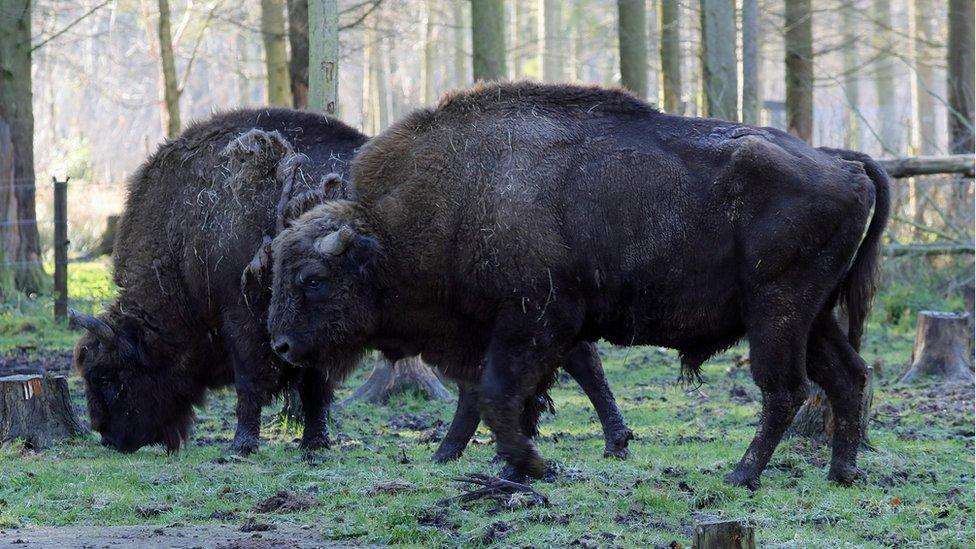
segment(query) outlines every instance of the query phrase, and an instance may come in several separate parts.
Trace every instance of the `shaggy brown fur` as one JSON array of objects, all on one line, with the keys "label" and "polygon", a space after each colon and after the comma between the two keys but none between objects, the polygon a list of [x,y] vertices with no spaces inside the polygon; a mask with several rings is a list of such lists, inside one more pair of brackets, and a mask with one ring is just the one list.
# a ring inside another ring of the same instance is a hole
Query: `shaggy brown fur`
[{"label": "shaggy brown fur", "polygon": [[[520,83],[486,85],[445,98],[437,109],[418,110],[372,140],[354,160],[351,200],[329,203],[308,212],[273,242],[274,279],[269,328],[290,362],[328,361],[331,375],[344,375],[351,357],[371,346],[391,353],[418,354],[458,378],[479,379],[480,412],[496,435],[499,453],[523,473],[541,475],[543,464],[519,419],[525,407],[577,342],[602,338],[617,344],[653,344],[679,349],[688,375],[695,375],[706,358],[746,336],[750,342],[752,374],[764,395],[757,435],[728,481],[753,488],[806,392],[808,377],[824,387],[839,418],[829,478],[848,483],[856,476],[857,428],[865,368],[855,349],[872,294],[880,239],[888,214],[888,180],[872,160],[856,153],[816,149],[780,131],[715,120],[677,117],[660,113],[620,90]],[[851,312],[851,339],[843,338],[831,312],[840,297]]]},{"label": "shaggy brown fur", "polygon": [[[270,353],[266,328],[268,285],[246,294],[240,288],[244,267],[259,259],[259,245],[278,231],[288,202],[281,203],[282,194],[321,193],[321,182],[328,172],[347,173],[350,159],[367,137],[332,118],[285,109],[231,111],[190,126],[177,138],[162,145],[131,179],[114,253],[114,279],[119,288],[118,299],[97,319],[75,313],[75,321],[90,329],[76,345],[75,362],[84,377],[93,427],[102,434],[104,443],[125,452],[149,444],[161,444],[176,450],[189,434],[195,406],[202,404],[206,390],[234,383],[238,394],[238,426],[232,448],[244,454],[257,448],[260,410],[291,376],[298,377],[307,421],[302,446],[312,448],[326,444],[326,407],[322,398],[327,385],[318,371],[295,371]],[[341,197],[341,190],[332,185],[330,198]]]}]

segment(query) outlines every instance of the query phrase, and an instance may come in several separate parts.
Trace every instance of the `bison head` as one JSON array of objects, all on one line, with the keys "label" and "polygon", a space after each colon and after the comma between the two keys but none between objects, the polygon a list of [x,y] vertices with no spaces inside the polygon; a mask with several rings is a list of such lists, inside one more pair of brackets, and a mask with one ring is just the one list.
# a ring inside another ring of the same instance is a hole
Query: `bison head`
[{"label": "bison head", "polygon": [[[71,310],[71,324],[87,329],[74,348],[74,365],[83,376],[92,428],[102,435],[102,444],[125,453],[133,452],[146,445],[162,444],[170,451],[175,451],[188,436],[194,415],[192,406],[202,398],[203,390],[191,397],[186,394],[186,380],[179,380],[173,371],[172,354],[153,347],[155,336],[143,320],[126,314],[110,312],[98,318]],[[162,355],[171,358],[161,360]]]},{"label": "bison head", "polygon": [[354,365],[376,323],[376,291],[374,283],[376,260],[379,250],[376,240],[318,210],[314,210],[294,222],[277,236],[272,244],[272,298],[269,310],[269,330],[274,351],[286,361],[299,366],[323,366],[334,372]]}]

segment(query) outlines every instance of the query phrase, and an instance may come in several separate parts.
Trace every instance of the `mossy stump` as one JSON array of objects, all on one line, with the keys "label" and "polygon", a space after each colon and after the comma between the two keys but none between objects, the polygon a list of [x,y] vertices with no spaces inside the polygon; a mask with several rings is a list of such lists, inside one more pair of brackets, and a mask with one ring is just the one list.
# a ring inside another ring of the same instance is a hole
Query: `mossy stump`
[{"label": "mossy stump", "polygon": [[972,384],[974,380],[968,339],[970,335],[968,324],[969,315],[965,313],[952,313],[929,311],[921,311],[918,316],[915,342],[912,357],[912,365],[902,378],[900,383],[912,383],[928,377],[950,384]]},{"label": "mossy stump", "polygon": [[71,405],[67,380],[64,376],[43,376],[35,374],[0,376],[0,444],[6,444],[17,439],[22,439],[27,447],[36,450],[46,448],[61,440],[88,433],[88,431],[80,422]]},{"label": "mossy stump", "polygon": [[441,382],[433,370],[417,357],[410,357],[395,362],[387,361],[378,362],[370,376],[355,392],[340,404],[345,406],[354,401],[361,400],[376,404],[386,403],[390,396],[402,392],[412,390],[420,393],[430,400],[451,400],[455,397]]}]

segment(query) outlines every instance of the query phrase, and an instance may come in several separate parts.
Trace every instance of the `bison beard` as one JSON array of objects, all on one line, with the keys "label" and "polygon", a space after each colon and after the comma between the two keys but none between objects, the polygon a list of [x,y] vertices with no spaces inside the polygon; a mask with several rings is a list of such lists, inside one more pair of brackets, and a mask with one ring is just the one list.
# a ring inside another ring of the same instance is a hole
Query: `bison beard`
[{"label": "bison beard", "polygon": [[272,355],[265,326],[269,287],[260,278],[263,245],[278,230],[287,206],[299,208],[340,196],[342,191],[326,174],[345,174],[353,154],[367,138],[333,118],[283,109],[232,111],[191,126],[178,138],[161,146],[131,180],[114,250],[114,277],[119,290],[118,299],[98,318],[74,313],[74,322],[88,330],[76,345],[75,364],[84,377],[93,427],[102,434],[104,444],[128,453],[148,444],[162,444],[175,451],[190,433],[194,406],[202,405],[207,389],[233,384],[237,391],[237,427],[232,449],[245,455],[258,447],[261,408],[291,380],[297,382],[305,412],[304,448],[325,446],[328,383],[318,370],[298,370]]},{"label": "bison beard", "polygon": [[[273,279],[269,323],[271,334],[309,350],[312,341],[322,352],[355,352],[367,347],[421,356],[456,378],[476,380],[480,412],[496,436],[498,451],[517,470],[538,477],[545,467],[521,419],[527,406],[577,343],[602,338],[619,345],[654,344],[680,350],[684,372],[694,377],[705,359],[745,337],[749,340],[752,376],[764,395],[757,435],[727,481],[753,489],[806,393],[808,378],[823,387],[838,418],[829,478],[848,484],[857,476],[858,420],[866,366],[855,351],[873,293],[880,239],[888,214],[888,179],[869,157],[846,151],[816,149],[782,132],[721,121],[667,116],[624,92],[596,88],[523,84],[489,84],[445,97],[436,109],[418,110],[370,141],[354,159],[351,200],[328,203],[307,213],[272,242]],[[850,337],[844,337],[831,311],[839,301],[849,311]],[[326,279],[329,285],[311,287],[304,281]]]}]

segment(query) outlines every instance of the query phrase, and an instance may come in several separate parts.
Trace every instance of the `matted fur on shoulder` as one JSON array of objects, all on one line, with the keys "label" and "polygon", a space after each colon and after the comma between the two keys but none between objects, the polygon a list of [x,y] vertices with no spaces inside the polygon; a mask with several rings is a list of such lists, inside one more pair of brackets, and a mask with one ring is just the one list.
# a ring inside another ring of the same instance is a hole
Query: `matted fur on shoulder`
[{"label": "matted fur on shoulder", "polygon": [[480,82],[471,88],[449,92],[442,97],[437,107],[437,113],[463,113],[498,109],[539,108],[552,109],[589,115],[608,114],[622,115],[631,114],[639,116],[660,112],[625,89],[617,87],[608,88],[592,85],[562,84],[544,84],[533,82],[521,81],[517,82]]}]

